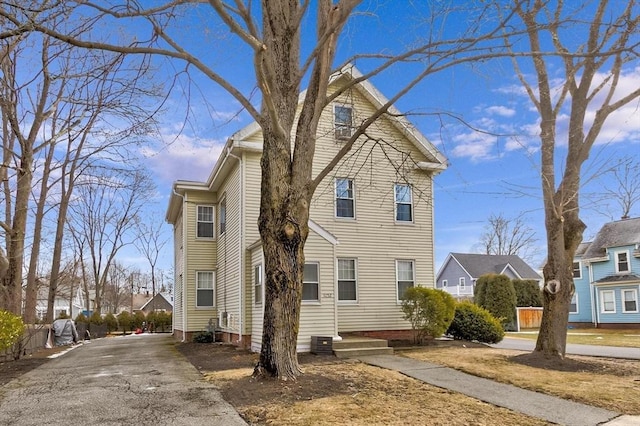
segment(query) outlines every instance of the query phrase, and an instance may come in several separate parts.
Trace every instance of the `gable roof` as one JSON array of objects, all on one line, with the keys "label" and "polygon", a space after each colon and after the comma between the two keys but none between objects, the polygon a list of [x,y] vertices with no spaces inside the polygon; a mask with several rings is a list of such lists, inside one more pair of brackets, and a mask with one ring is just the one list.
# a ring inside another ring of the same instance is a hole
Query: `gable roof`
[{"label": "gable roof", "polygon": [[595,238],[582,257],[586,259],[593,259],[605,257],[609,248],[618,247],[629,245],[640,244],[640,218],[632,218],[606,223],[598,232]]},{"label": "gable roof", "polygon": [[480,254],[458,253],[450,253],[450,256],[458,262],[474,280],[480,276],[489,273],[502,274],[507,268],[511,268],[520,279],[527,279],[540,280],[541,276],[517,255],[492,255]]}]

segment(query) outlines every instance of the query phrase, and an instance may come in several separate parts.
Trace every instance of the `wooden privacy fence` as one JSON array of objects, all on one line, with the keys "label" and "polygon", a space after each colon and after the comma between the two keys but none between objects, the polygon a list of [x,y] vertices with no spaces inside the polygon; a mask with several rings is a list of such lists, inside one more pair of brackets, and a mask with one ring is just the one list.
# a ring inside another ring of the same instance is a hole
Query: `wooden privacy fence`
[{"label": "wooden privacy fence", "polygon": [[517,307],[517,331],[521,331],[523,329],[536,329],[540,327],[542,318],[543,308],[541,307]]}]

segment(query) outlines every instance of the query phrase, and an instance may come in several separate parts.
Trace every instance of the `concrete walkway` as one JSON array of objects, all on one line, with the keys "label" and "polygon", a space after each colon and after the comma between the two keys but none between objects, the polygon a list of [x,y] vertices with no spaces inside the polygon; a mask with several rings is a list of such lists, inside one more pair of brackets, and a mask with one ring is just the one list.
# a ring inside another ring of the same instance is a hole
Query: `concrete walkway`
[{"label": "concrete walkway", "polygon": [[[577,355],[603,357],[640,360],[640,348],[619,347],[577,344],[566,344],[566,354],[571,355]],[[535,348],[536,341],[531,339],[509,337],[505,337],[502,341],[497,344],[489,345],[493,348],[503,349],[520,350],[530,352]]]},{"label": "concrete walkway", "polygon": [[0,387],[0,424],[13,426],[82,424],[87,425],[162,425],[198,426],[203,425],[238,426],[246,424],[231,405],[224,401],[219,392],[212,384],[205,382],[199,372],[176,350],[173,338],[166,334],[145,334],[132,336],[98,339],[84,344]]},{"label": "concrete walkway", "polygon": [[467,374],[450,368],[435,364],[394,355],[373,355],[358,358],[365,363],[387,369],[397,371],[405,375],[435,386],[461,393],[491,404],[502,407],[553,423],[570,426],[594,426],[598,425],[619,426],[640,426],[640,416],[622,416],[618,413],[574,402]]}]

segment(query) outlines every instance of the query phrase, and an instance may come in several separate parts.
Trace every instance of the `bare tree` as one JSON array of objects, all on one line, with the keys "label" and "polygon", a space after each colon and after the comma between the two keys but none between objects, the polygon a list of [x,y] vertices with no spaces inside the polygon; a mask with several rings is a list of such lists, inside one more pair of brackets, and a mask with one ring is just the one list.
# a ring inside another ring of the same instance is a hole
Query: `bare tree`
[{"label": "bare tree", "polygon": [[[534,355],[564,359],[569,306],[574,291],[572,265],[575,252],[583,237],[585,226],[579,215],[581,170],[608,117],[640,96],[640,87],[626,93],[618,86],[626,71],[626,66],[637,59],[640,52],[638,39],[640,18],[637,1],[615,2],[604,0],[589,3],[549,2],[538,0],[529,0],[515,4],[515,10],[526,30],[528,45],[525,52],[515,52],[512,42],[512,62],[519,79],[540,116],[541,166],[541,179],[547,236],[547,261],[543,271],[545,281],[543,302],[544,312]],[[522,56],[531,57],[535,81],[529,80],[519,61]],[[558,134],[559,122],[565,116],[569,117],[567,135]],[[558,158],[566,149],[561,176],[557,176]]]},{"label": "bare tree", "polygon": [[[157,280],[158,276],[157,265],[159,257],[168,240],[162,236],[162,231],[163,223],[152,220],[150,222],[138,220],[136,225],[138,232],[138,237],[134,243],[139,252],[143,254],[150,266],[150,276],[152,288],[152,297],[155,297],[158,286]],[[155,313],[155,298],[152,302],[152,309]]]},{"label": "bare tree", "polygon": [[[78,6],[82,17],[75,20],[73,29],[65,32],[56,30],[40,19],[25,20],[9,14],[0,14],[9,24],[3,33],[12,34],[36,30],[78,46],[132,54],[157,55],[179,60],[198,70],[233,96],[261,127],[263,136],[262,175],[259,226],[265,258],[265,308],[261,356],[256,372],[289,379],[300,374],[296,351],[304,257],[303,250],[308,234],[309,205],[317,187],[366,136],[367,130],[382,117],[387,116],[393,104],[429,75],[458,64],[503,55],[501,32],[510,16],[500,21],[489,15],[490,8],[480,1],[466,33],[453,40],[442,40],[435,30],[447,15],[449,5],[433,6],[433,16],[425,24],[425,36],[413,49],[394,55],[376,53],[355,55],[337,68],[349,73],[347,64],[357,60],[368,65],[369,71],[328,93],[339,39],[360,1],[356,0],[319,0],[315,11],[310,10],[312,3],[295,0],[259,2],[260,11],[252,2],[211,0],[207,5],[195,0],[177,0],[147,7],[136,1],[125,1],[102,5],[89,2],[51,2],[48,6],[65,8],[67,18],[75,16],[73,8]],[[352,134],[335,157],[312,172],[318,126],[322,110],[357,85],[404,62],[411,62],[414,66],[394,75],[400,88],[387,102],[355,126]],[[210,7],[212,25],[221,22],[248,50],[247,58],[254,68],[256,83],[261,95],[259,108],[252,102],[254,90],[232,85],[234,76],[212,66],[218,61],[191,53],[189,43],[182,44],[184,26],[181,18],[194,10]],[[73,33],[104,20],[120,19],[136,23],[139,31],[148,30],[148,40],[111,44],[93,40],[89,36],[77,37]],[[306,58],[301,51],[302,37],[316,40]],[[301,109],[297,110],[303,80],[308,83]],[[315,27],[304,25],[305,17],[315,13]]]},{"label": "bare tree", "polygon": [[535,231],[528,225],[524,215],[520,215],[514,218],[507,218],[501,213],[499,214],[492,214],[489,218],[484,232],[480,238],[480,244],[485,254],[494,255],[517,255],[524,259],[530,260],[532,256],[537,254],[535,244],[537,240],[535,237]]},{"label": "bare tree", "polygon": [[95,291],[95,311],[101,312],[103,299],[105,294],[109,270],[117,254],[125,245],[132,244],[135,237],[130,231],[140,212],[152,193],[153,186],[146,174],[136,170],[132,171],[120,170],[117,176],[111,175],[90,178],[77,187],[77,197],[70,206],[73,213],[68,222],[76,239],[80,240],[88,252],[89,272]]},{"label": "bare tree", "polygon": [[109,312],[116,314],[124,307],[128,306],[130,302],[130,296],[131,292],[129,276],[130,272],[125,266],[116,260],[114,260],[109,271],[104,300],[105,304],[109,306]]},{"label": "bare tree", "polygon": [[604,188],[607,200],[613,200],[618,204],[620,215],[614,216],[624,219],[629,218],[634,208],[640,201],[640,161],[635,157],[627,157],[620,160],[610,173],[613,177],[614,182],[605,185]]}]

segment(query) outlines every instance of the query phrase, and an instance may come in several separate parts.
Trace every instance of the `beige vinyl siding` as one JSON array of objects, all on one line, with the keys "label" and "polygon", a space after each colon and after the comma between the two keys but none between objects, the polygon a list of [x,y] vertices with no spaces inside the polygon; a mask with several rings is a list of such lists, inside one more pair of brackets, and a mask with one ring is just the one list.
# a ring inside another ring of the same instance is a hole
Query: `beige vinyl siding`
[{"label": "beige vinyl siding", "polygon": [[172,319],[174,329],[180,330],[184,330],[183,321],[183,300],[182,289],[184,257],[183,246],[183,222],[182,211],[174,224],[174,280],[175,286],[174,293],[175,295]]},{"label": "beige vinyl siding", "polygon": [[[240,327],[242,322],[241,313],[240,287],[244,273],[242,269],[241,262],[245,248],[241,247],[241,236],[240,227],[242,211],[241,194],[240,188],[241,182],[241,168],[237,159],[231,159],[235,164],[218,191],[218,205],[215,216],[219,217],[220,212],[219,205],[222,200],[226,199],[226,230],[224,234],[217,236],[218,242],[216,295],[216,303],[219,313],[227,313],[227,323],[221,322],[222,330],[232,333],[241,333]],[[219,232],[219,222],[216,221],[216,232]]]},{"label": "beige vinyl siding", "polygon": [[[357,258],[357,304],[338,303],[338,324],[340,332],[374,330],[407,329],[409,325],[403,318],[397,300],[395,259],[415,260],[416,284],[433,288],[433,250],[431,178],[427,173],[414,170],[414,162],[427,160],[395,127],[383,119],[367,132],[373,137],[384,139],[390,146],[367,143],[360,147],[360,155],[352,155],[344,161],[320,184],[312,202],[311,218],[337,237],[340,243],[336,248],[336,258]],[[319,138],[314,163],[314,173],[318,173],[340,148],[342,143],[336,142],[333,133],[333,109],[328,107],[323,117],[322,125],[327,136]],[[337,177],[354,179],[355,219],[335,218],[335,203],[334,180]],[[405,183],[406,178],[413,186],[413,223],[395,223],[394,183]],[[354,122],[359,122],[359,116],[368,114],[373,109],[363,98],[354,93],[344,102],[353,105]],[[400,152],[410,152],[412,159],[408,161]],[[393,164],[386,158],[391,157]]]},{"label": "beige vinyl siding", "polygon": [[310,348],[311,336],[313,335],[333,337],[336,331],[335,322],[335,296],[334,263],[334,246],[328,241],[311,230],[305,245],[305,262],[318,263],[319,267],[319,302],[302,301],[297,347],[300,352],[308,352]]},{"label": "beige vinyl siding", "polygon": [[186,196],[185,211],[183,217],[186,221],[187,259],[186,265],[187,269],[183,275],[183,285],[186,296],[185,307],[187,314],[187,321],[186,330],[192,332],[205,330],[211,319],[215,323],[217,316],[216,306],[209,308],[196,307],[196,271],[216,271],[215,261],[217,254],[218,240],[211,239],[196,238],[197,205],[214,205],[215,195],[208,191],[187,191]]},{"label": "beige vinyl siding", "polygon": [[244,187],[245,195],[245,243],[247,247],[260,239],[259,231],[257,226],[260,206],[261,174],[260,161],[261,153],[248,152],[244,155],[245,167],[245,183]]},{"label": "beige vinyl siding", "polygon": [[[250,251],[250,263],[249,261],[251,271],[248,275],[247,283],[251,284],[246,286],[251,290],[247,300],[252,307],[251,314],[251,350],[257,352],[261,348],[264,307],[264,265],[261,246],[259,246]],[[253,292],[254,288],[253,274],[254,268],[260,264],[263,272],[263,298],[262,303],[256,305]]]}]

